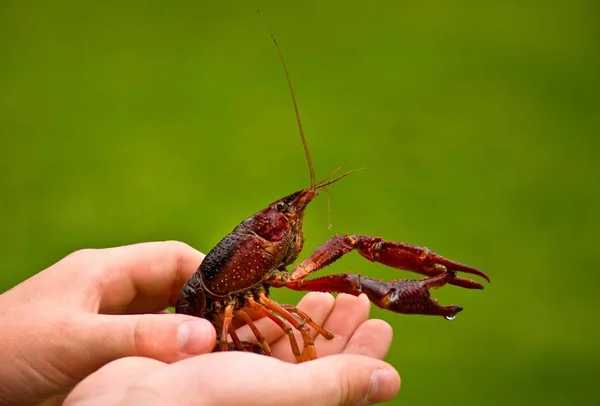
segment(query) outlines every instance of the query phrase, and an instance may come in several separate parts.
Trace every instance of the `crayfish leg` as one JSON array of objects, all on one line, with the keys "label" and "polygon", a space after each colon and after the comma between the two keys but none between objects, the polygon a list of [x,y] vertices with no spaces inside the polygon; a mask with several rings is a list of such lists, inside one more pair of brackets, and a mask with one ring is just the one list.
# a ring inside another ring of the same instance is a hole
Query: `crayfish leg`
[{"label": "crayfish leg", "polygon": [[233,314],[242,317],[246,323],[249,327],[257,340],[258,344],[261,348],[263,353],[270,356],[272,353],[269,345],[266,340],[264,336],[256,326],[254,322],[246,312],[242,310],[238,310]]},{"label": "crayfish leg", "polygon": [[298,363],[302,362],[302,354],[300,351],[299,346],[290,324],[275,315],[266,307],[261,303],[256,302],[253,298],[249,298],[248,303],[250,307],[258,311],[265,316],[270,319],[278,325],[284,332],[288,336],[293,355]]},{"label": "crayfish leg", "polygon": [[363,293],[378,307],[398,313],[410,314],[437,315],[450,319],[454,318],[457,313],[462,311],[462,307],[453,305],[447,306],[442,306],[434,299],[430,297],[429,289],[440,287],[451,281],[454,277],[454,272],[447,272],[440,275],[420,280],[399,280],[388,282],[351,273],[330,275],[310,280],[298,280],[285,284],[288,288],[301,291],[312,291],[345,293],[357,296]]},{"label": "crayfish leg", "polygon": [[[230,332],[229,332],[233,318],[233,311],[236,303],[230,303],[225,307],[223,321],[219,339],[219,344],[221,351],[227,351],[229,347],[227,337]],[[232,341],[234,336],[235,332],[233,330],[231,331]],[[236,344],[234,339],[234,344],[238,345]],[[239,342],[239,337],[237,341]]]},{"label": "crayfish leg", "polygon": [[292,313],[276,302],[267,297],[263,292],[258,294],[260,301],[260,303],[268,309],[278,314],[284,318],[296,328],[302,335],[304,346],[299,362],[307,361],[316,359],[317,357],[313,338],[307,325],[307,320],[305,319],[299,320],[294,317]]},{"label": "crayfish leg", "polygon": [[[228,342],[228,351],[240,351],[253,353],[263,355],[270,355],[265,353],[263,348],[259,345],[253,342],[241,341],[242,349],[238,348],[233,342]],[[220,346],[217,345],[213,350],[213,352],[221,352]]]},{"label": "crayfish leg", "polygon": [[229,334],[236,349],[236,350],[241,351],[245,351],[245,348],[243,343],[238,336],[235,330],[236,329],[230,329]]},{"label": "crayfish leg", "polygon": [[320,334],[327,339],[330,340],[334,338],[334,335],[330,332],[326,330],[311,319],[306,313],[292,305],[280,305],[285,309],[292,313],[296,313],[299,317],[312,327]]}]

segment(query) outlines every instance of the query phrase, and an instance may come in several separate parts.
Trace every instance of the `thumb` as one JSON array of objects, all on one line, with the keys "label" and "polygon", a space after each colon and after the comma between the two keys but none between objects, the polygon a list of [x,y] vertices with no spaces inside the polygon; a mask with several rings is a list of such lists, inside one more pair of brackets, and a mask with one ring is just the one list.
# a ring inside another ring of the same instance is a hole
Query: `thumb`
[{"label": "thumb", "polygon": [[[270,357],[240,352],[223,352],[200,357],[194,357],[171,365],[147,377],[137,388],[152,394],[159,388],[170,393],[177,393],[180,402],[175,402],[171,404],[189,404],[188,401],[202,399],[208,404],[245,404],[250,399],[260,399],[261,405],[266,406],[319,405],[364,405],[387,401],[393,398],[400,388],[400,378],[397,372],[387,363],[370,357],[346,354],[329,356],[301,364],[286,363]],[[237,389],[230,390],[233,381]],[[227,377],[222,380],[214,377]]]},{"label": "thumb", "polygon": [[165,362],[170,362],[197,354],[210,352],[215,346],[215,329],[206,319],[174,314],[116,315],[104,315],[90,314],[80,315],[52,313],[51,317],[39,321],[7,324],[3,331],[7,337],[13,337],[13,345],[0,345],[0,358],[8,360],[0,369],[0,383],[21,382],[17,385],[11,384],[8,392],[1,387],[0,404],[5,397],[17,403],[35,403],[63,391],[108,363],[119,358],[137,355]]},{"label": "thumb", "polygon": [[396,395],[400,388],[400,377],[397,371],[385,362],[365,356],[355,355],[337,355],[318,359],[312,362],[297,365],[299,371],[297,371],[298,379],[303,376],[311,378],[303,380],[308,392],[316,385],[322,386],[323,395],[331,403],[326,404],[345,405],[368,405],[388,401]]},{"label": "thumb", "polygon": [[138,356],[150,358],[169,363],[195,355],[211,352],[215,346],[216,336],[214,328],[210,322],[201,318],[176,314],[142,314],[140,315],[96,315],[87,318],[79,330],[81,335],[79,340],[97,360],[101,365],[119,358],[131,356]]}]

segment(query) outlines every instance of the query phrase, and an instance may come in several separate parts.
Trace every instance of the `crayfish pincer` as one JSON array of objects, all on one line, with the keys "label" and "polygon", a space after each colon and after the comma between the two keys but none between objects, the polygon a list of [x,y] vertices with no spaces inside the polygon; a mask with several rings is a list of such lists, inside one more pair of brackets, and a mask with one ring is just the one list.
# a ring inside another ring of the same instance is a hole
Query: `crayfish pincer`
[{"label": "crayfish pincer", "polygon": [[[293,354],[298,362],[317,358],[309,326],[329,340],[334,336],[314,322],[308,315],[293,306],[280,304],[269,298],[270,287],[285,287],[295,290],[347,293],[358,296],[363,293],[378,307],[399,313],[410,314],[435,315],[451,319],[463,308],[454,305],[443,306],[430,297],[429,290],[448,284],[470,289],[483,289],[483,285],[475,281],[456,275],[461,272],[480,276],[489,282],[488,275],[474,268],[445,258],[426,248],[362,235],[337,235],[329,239],[290,271],[286,270],[298,257],[303,247],[304,239],[302,227],[306,207],[324,188],[347,176],[350,172],[316,183],[311,159],[302,128],[296,102],[288,72],[280,50],[273,38],[283,65],[295,108],[297,121],[310,172],[311,186],[279,199],[242,222],[209,252],[195,273],[183,287],[176,306],[176,312],[205,318],[212,322],[217,331],[217,351],[235,350],[271,354],[268,343],[244,309],[250,308],[270,319],[283,329],[289,338]],[[412,271],[428,277],[420,280],[395,280],[388,282],[351,273],[337,274],[306,280],[307,276],[327,266],[354,249],[368,260],[399,269]],[[256,339],[256,343],[242,342],[233,328],[233,319],[248,324]],[[300,331],[304,343],[302,351],[293,333],[292,327]]]}]

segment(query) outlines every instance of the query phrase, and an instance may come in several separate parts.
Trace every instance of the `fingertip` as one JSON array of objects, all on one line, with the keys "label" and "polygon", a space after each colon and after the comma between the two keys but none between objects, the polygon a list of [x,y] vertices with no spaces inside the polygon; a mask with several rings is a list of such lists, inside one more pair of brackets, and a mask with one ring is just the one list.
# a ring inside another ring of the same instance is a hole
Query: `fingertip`
[{"label": "fingertip", "polygon": [[315,307],[324,308],[332,308],[335,302],[335,298],[329,293],[325,292],[309,292],[299,302],[297,307],[305,311],[308,309]]},{"label": "fingertip", "polygon": [[216,341],[216,333],[214,328],[209,321],[201,318],[195,318],[181,324],[178,328],[177,335],[177,344],[180,352],[183,358],[195,355],[211,352],[215,345]]},{"label": "fingertip", "polygon": [[336,296],[335,300],[336,302],[336,306],[360,306],[360,310],[368,314],[370,307],[370,301],[367,296],[363,293],[357,296],[349,294],[341,293]]},{"label": "fingertip", "polygon": [[381,319],[369,319],[363,323],[364,327],[372,331],[380,337],[384,341],[391,341],[393,337],[393,329],[391,325],[387,322]]},{"label": "fingertip", "polygon": [[308,376],[316,382],[320,382],[318,390],[322,392],[320,396],[324,403],[339,404],[368,404],[389,401],[396,395],[400,388],[400,376],[391,365],[383,361],[366,356],[358,355],[342,354],[344,355],[332,355],[297,366],[308,370],[303,372],[303,376]]},{"label": "fingertip", "polygon": [[365,293],[361,293],[358,297],[359,301],[360,299],[364,304],[365,305],[370,308],[371,306],[371,302],[367,295]]},{"label": "fingertip", "polygon": [[391,368],[386,368],[384,369],[378,369],[373,372],[371,376],[369,386],[365,400],[365,404],[371,404],[385,402],[395,397],[401,388],[401,379],[399,373],[395,370]]}]

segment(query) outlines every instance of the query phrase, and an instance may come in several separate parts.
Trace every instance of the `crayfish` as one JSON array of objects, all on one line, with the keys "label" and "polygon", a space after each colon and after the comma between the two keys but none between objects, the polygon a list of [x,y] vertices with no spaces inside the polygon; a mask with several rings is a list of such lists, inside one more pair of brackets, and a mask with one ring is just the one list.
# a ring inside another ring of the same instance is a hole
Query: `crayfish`
[{"label": "crayfish", "polygon": [[[304,239],[302,226],[306,207],[324,188],[354,172],[350,171],[331,179],[316,182],[312,162],[303,131],[297,104],[290,78],[282,53],[273,35],[271,35],[282,63],[295,110],[296,118],[310,173],[311,186],[279,199],[240,223],[207,254],[198,269],[182,288],[176,307],[176,312],[205,318],[212,322],[217,332],[217,344],[214,351],[239,350],[271,355],[271,351],[265,339],[244,309],[251,308],[276,323],[288,335],[293,353],[298,362],[316,359],[317,356],[309,326],[327,339],[333,339],[333,335],[314,322],[307,314],[291,305],[281,305],[269,297],[270,287],[285,287],[295,290],[345,293],[357,296],[364,293],[376,306],[398,313],[442,316],[451,321],[463,308],[455,305],[443,306],[430,297],[429,290],[448,284],[470,289],[483,289],[483,285],[473,280],[458,276],[457,271],[480,276],[489,282],[488,276],[476,268],[447,259],[423,247],[362,235],[337,235],[329,239],[289,272],[286,268],[296,260],[303,247]],[[420,280],[393,280],[389,282],[351,273],[335,274],[307,280],[307,276],[327,266],[354,249],[367,260],[399,269],[412,271],[428,277]],[[242,342],[233,328],[234,318],[248,325],[256,338],[256,343]],[[304,344],[302,351],[289,325],[300,331]]]}]

